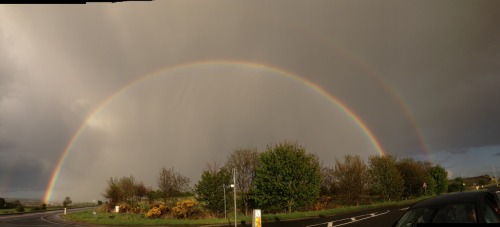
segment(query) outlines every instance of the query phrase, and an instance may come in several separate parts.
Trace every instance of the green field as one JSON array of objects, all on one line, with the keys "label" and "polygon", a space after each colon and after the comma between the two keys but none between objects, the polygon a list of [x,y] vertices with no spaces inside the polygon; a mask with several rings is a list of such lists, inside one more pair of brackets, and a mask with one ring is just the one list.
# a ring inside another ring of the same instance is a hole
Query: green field
[{"label": "green field", "polygon": [[[189,225],[212,224],[227,224],[230,219],[233,224],[233,214],[228,214],[229,219],[215,218],[193,220],[185,219],[152,219],[146,218],[144,214],[107,213],[101,212],[97,212],[94,216],[93,211],[83,211],[81,212],[70,213],[63,217],[73,221],[91,224],[108,225]],[[389,206],[394,206],[398,205],[411,204],[429,197],[422,197],[417,199],[393,202],[385,202],[368,205],[354,206],[347,206],[340,208],[317,211],[297,212],[277,214],[263,214],[262,218],[263,222],[281,221],[307,218],[323,216],[329,216],[341,213],[364,210]],[[247,223],[251,223],[251,216],[238,216],[238,223],[244,221]]]}]

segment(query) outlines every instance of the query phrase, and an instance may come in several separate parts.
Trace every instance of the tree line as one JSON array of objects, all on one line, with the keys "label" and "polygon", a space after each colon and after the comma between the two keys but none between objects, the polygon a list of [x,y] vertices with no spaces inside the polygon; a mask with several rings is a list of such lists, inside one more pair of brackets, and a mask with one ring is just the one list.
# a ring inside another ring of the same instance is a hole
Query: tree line
[{"label": "tree line", "polygon": [[233,184],[233,169],[236,170],[236,185],[238,210],[246,215],[255,207],[267,212],[292,212],[298,210],[324,209],[336,204],[358,205],[375,201],[400,200],[425,195],[440,194],[448,191],[447,173],[445,169],[428,161],[417,161],[411,158],[397,159],[392,156],[370,156],[366,162],[359,156],[347,155],[341,159],[333,159],[333,165],[323,164],[315,154],[307,152],[305,147],[293,142],[287,141],[273,145],[268,145],[264,151],[260,152],[256,149],[235,149],[229,154],[225,163],[221,165],[216,162],[208,163],[199,180],[193,188],[189,187],[190,179],[175,171],[173,167],[168,169],[163,167],[157,175],[157,190],[143,184],[132,176],[119,178],[110,177],[103,195],[111,206],[121,203],[133,204],[139,202],[147,202],[152,205],[155,201],[172,202],[182,196],[190,196],[195,198],[203,209],[217,216],[222,215],[225,209],[230,210],[233,198],[231,184]]}]

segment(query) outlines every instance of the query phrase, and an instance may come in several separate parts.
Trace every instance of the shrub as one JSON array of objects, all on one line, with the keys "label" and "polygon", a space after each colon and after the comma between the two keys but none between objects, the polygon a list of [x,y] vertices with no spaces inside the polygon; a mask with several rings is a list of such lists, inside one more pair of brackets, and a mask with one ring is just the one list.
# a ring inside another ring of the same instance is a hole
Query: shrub
[{"label": "shrub", "polygon": [[23,206],[21,206],[23,205],[19,203],[16,208],[16,212],[24,212],[25,210]]},{"label": "shrub", "polygon": [[200,213],[200,210],[196,208],[196,202],[192,200],[185,200],[181,202],[177,202],[176,206],[172,209],[173,213],[173,215],[177,218],[191,218],[196,215]]},{"label": "shrub", "polygon": [[168,207],[162,204],[155,204],[146,214],[145,216],[148,218],[159,218],[159,217],[167,215],[169,211]]},{"label": "shrub", "polygon": [[143,202],[139,202],[137,205],[137,207],[141,208],[144,212],[145,211],[149,210],[152,206],[151,206],[145,201],[141,201]]},{"label": "shrub", "polygon": [[111,212],[111,208],[108,203],[104,204],[103,204],[96,209],[97,212]]},{"label": "shrub", "polygon": [[119,212],[122,213],[126,213],[130,212],[131,208],[129,204],[125,203],[120,203],[119,206]]},{"label": "shrub", "polygon": [[145,216],[148,218],[159,218],[161,215],[162,214],[159,208],[158,207],[154,207],[152,208],[147,212]]},{"label": "shrub", "polygon": [[47,206],[44,202],[41,207],[42,210],[47,210]]},{"label": "shrub", "polygon": [[130,208],[130,212],[129,210],[130,213],[138,214],[143,213],[144,210],[143,209],[139,207],[134,207],[136,208]]}]

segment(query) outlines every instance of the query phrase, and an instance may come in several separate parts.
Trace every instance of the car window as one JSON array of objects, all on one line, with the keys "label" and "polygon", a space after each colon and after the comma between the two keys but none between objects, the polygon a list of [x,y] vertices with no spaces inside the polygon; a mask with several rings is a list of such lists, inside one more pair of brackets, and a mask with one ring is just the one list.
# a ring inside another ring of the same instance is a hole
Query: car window
[{"label": "car window", "polygon": [[405,227],[414,226],[414,224],[419,223],[430,223],[434,214],[436,209],[434,208],[419,208],[415,209],[412,209],[405,213],[398,223],[397,223],[396,227]]},{"label": "car window", "polygon": [[473,203],[461,203],[459,204],[451,204],[443,206],[435,207],[431,207],[412,209],[407,212],[398,222],[395,226],[399,227],[403,227],[416,226],[415,224],[420,223],[477,223],[476,208]]},{"label": "car window", "polygon": [[474,204],[468,203],[464,203],[462,204],[452,204],[445,206],[439,208],[436,213],[433,219],[433,223],[477,223],[476,210]]},{"label": "car window", "polygon": [[498,205],[498,204],[493,198],[487,197],[486,198],[485,205],[483,210],[484,212],[484,216],[486,224],[487,223],[500,223],[500,211]]}]

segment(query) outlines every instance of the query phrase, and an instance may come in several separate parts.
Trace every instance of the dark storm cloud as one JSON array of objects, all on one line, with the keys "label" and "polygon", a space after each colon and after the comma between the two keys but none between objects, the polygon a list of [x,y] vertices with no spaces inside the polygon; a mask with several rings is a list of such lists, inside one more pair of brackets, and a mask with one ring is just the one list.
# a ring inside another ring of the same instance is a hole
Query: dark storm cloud
[{"label": "dark storm cloud", "polygon": [[[14,156],[12,154],[4,153],[0,153],[0,171],[2,175],[0,178],[0,192],[3,196],[1,197],[32,196],[28,198],[40,198],[46,186],[46,177],[44,172],[47,168],[47,164],[43,161],[29,156],[20,155]],[[29,195],[22,192],[29,192]]]},{"label": "dark storm cloud", "polygon": [[404,75],[405,79],[400,80],[398,90],[405,98],[416,116],[418,124],[425,135],[430,146],[434,149],[472,147],[487,144],[498,145],[500,141],[495,135],[500,132],[499,121],[492,120],[500,113],[499,106],[494,104],[495,97],[500,97],[500,90],[495,87],[500,81],[500,77],[495,75],[500,69],[499,65],[495,62],[500,58],[498,41],[500,36],[496,23],[500,19],[497,13],[492,9],[498,7],[498,2],[481,2],[486,4],[472,4],[470,2],[459,7],[449,7],[445,4],[438,4],[434,7],[425,8],[426,16],[415,20],[419,10],[408,10],[399,21],[401,25],[409,28],[406,33],[401,32],[396,35],[395,39],[398,44],[395,48],[394,65],[394,70],[398,70],[400,75]]},{"label": "dark storm cloud", "polygon": [[[426,145],[430,153],[444,152],[439,161],[448,162],[456,155],[467,155],[475,147],[500,145],[500,125],[499,88],[500,31],[497,27],[500,16],[496,11],[500,5],[499,1],[423,1],[415,2],[381,1],[374,2],[300,1],[205,2],[191,1],[163,1],[141,4],[91,4],[84,7],[54,6],[40,8],[29,6],[0,9],[0,136],[0,154],[17,161],[32,156],[30,171],[36,172],[40,179],[33,188],[43,188],[64,149],[89,114],[122,87],[144,75],[166,67],[188,62],[216,59],[230,59],[260,63],[285,69],[318,85],[347,105],[369,127],[387,153],[400,156],[423,155]],[[241,146],[261,146],[286,136],[306,140],[319,154],[333,159],[336,151],[328,151],[326,135],[334,134],[341,137],[342,126],[332,131],[330,123],[340,117],[309,113],[310,109],[290,108],[293,98],[309,101],[311,96],[302,96],[272,88],[245,91],[257,95],[247,97],[235,91],[249,103],[245,113],[229,109],[220,113],[211,108],[222,104],[211,99],[212,106],[199,109],[209,97],[215,97],[225,89],[218,88],[200,97],[197,78],[190,82],[167,80],[157,85],[168,92],[152,96],[155,90],[151,86],[142,93],[128,94],[88,125],[70,156],[75,161],[65,168],[66,174],[95,182],[99,174],[126,175],[136,172],[150,184],[155,185],[151,173],[173,160],[180,164],[195,159],[198,167],[211,158],[224,158],[229,149]],[[133,168],[126,168],[126,157],[142,160],[139,151],[177,155]],[[261,113],[270,109],[279,112],[288,110],[298,114],[273,118]],[[277,107],[271,100],[273,92],[289,98],[285,105]],[[13,183],[16,188],[27,187],[22,170]],[[324,107],[316,107],[318,112],[329,113],[335,105],[322,99]],[[200,170],[181,166],[191,178],[199,175]],[[336,149],[347,151],[354,148],[345,139]],[[252,87],[246,78],[244,86],[236,82],[230,86],[239,86],[241,92]],[[194,146],[185,138],[194,134],[201,145]],[[187,148],[208,151],[195,155],[183,150]],[[100,169],[109,161],[115,169]],[[6,167],[3,163],[0,168],[20,171],[17,167]],[[224,126],[225,120],[233,120],[233,126]],[[284,126],[274,123],[281,120],[288,123]],[[327,122],[312,121],[313,117]],[[255,80],[266,85],[267,80]],[[420,135],[426,144],[420,145]],[[170,116],[180,117],[172,122]],[[248,121],[237,121],[246,116]],[[239,136],[228,137],[229,132]],[[228,101],[233,106],[244,107]],[[350,134],[355,141],[360,138]],[[170,131],[163,128],[179,129]]]}]

